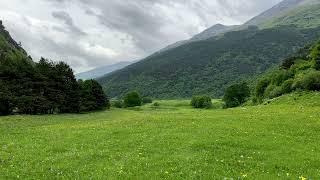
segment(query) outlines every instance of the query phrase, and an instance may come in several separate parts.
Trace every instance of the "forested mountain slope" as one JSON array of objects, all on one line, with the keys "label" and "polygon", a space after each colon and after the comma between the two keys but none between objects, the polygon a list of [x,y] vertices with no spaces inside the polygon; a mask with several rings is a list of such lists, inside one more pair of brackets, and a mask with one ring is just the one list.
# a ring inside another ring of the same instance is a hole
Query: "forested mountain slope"
[{"label": "forested mountain slope", "polygon": [[[279,16],[273,16],[264,23],[266,24],[274,21],[278,21],[265,28],[250,26],[246,29],[228,32],[222,36],[218,36],[205,40],[185,44],[175,48],[150,56],[139,62],[99,79],[99,82],[103,84],[106,92],[113,97],[120,96],[129,91],[136,90],[147,96],[163,98],[184,97],[188,97],[199,94],[207,94],[216,97],[220,97],[227,86],[233,83],[253,76],[263,72],[271,67],[280,63],[282,59],[315,40],[319,37],[320,27],[317,22],[320,18],[317,7],[318,2],[310,0],[287,0],[281,3],[286,3],[286,7],[289,7],[290,11],[286,11]],[[304,21],[305,17],[304,14],[314,14],[313,21],[307,24],[297,24]],[[282,17],[296,18],[294,24],[276,20]],[[277,6],[281,10],[283,6],[281,4]],[[287,4],[293,3],[291,7]]]},{"label": "forested mountain slope", "polygon": [[252,76],[263,72],[267,69],[277,64],[284,58],[315,39],[320,36],[320,28],[302,30],[289,26],[261,30],[255,29],[250,29],[234,32],[230,32],[221,38],[202,41],[185,45],[159,55],[150,57],[142,61],[127,67],[99,80],[105,86],[105,90],[112,96],[120,96],[125,93],[132,90],[136,90],[147,96],[159,97],[163,98],[172,97],[189,97],[196,94],[206,94],[218,97],[222,95],[225,88],[232,83]]},{"label": "forested mountain slope", "polygon": [[15,56],[18,58],[11,58],[13,59],[17,59],[21,60],[23,59],[29,61],[27,62],[32,62],[31,58],[27,55],[26,51],[22,48],[20,44],[15,41],[10,35],[3,25],[1,19],[0,22],[0,58],[1,56],[0,61],[1,60],[5,59],[2,57],[7,56],[11,56],[11,57]]}]

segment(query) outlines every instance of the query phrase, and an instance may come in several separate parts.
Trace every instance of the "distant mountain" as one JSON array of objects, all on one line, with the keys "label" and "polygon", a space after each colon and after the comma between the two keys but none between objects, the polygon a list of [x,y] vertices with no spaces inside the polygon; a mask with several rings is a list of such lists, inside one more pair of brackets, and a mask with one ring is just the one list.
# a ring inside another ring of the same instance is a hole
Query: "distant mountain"
[{"label": "distant mountain", "polygon": [[77,74],[76,73],[76,78],[79,79],[87,80],[88,79],[94,79],[115,71],[123,68],[135,62],[123,61],[118,63],[106,66],[101,67],[85,72]]},{"label": "distant mountain", "polygon": [[239,27],[238,25],[227,26],[220,24],[216,24],[209,28],[198,34],[197,34],[190,39],[188,40],[179,41],[164,48],[155,53],[156,54],[166,51],[171,49],[176,48],[183,45],[194,42],[199,41],[205,40],[222,34],[233,30]]},{"label": "distant mountain", "polygon": [[[112,96],[121,96],[125,93],[132,90],[136,90],[147,96],[163,98],[185,97],[189,97],[193,95],[206,94],[216,97],[220,97],[227,86],[231,84],[254,76],[264,72],[271,67],[278,65],[281,60],[298,49],[315,40],[320,36],[320,27],[318,23],[320,18],[318,1],[312,0],[286,0],[254,18],[243,25],[238,27],[226,27],[222,25],[215,25],[211,30],[207,30],[195,37],[202,40],[193,41],[189,40],[167,49],[154,54],[136,63],[98,79],[103,85],[107,93]],[[309,23],[303,23],[306,19],[311,13],[313,15]],[[290,19],[290,21],[281,20],[281,18]]]},{"label": "distant mountain", "polygon": [[240,26],[235,25],[231,26],[226,26],[221,24],[217,24],[213,26],[196,35],[189,40],[192,41],[198,41],[205,40],[210,38],[224,33],[232,30],[239,27]]},{"label": "distant mountain", "polygon": [[271,28],[276,26],[291,25],[296,26],[300,28],[311,28],[318,27],[320,24],[320,0],[307,0],[303,1],[300,1],[295,8],[294,8],[290,11],[286,11],[286,13],[281,13],[280,16],[275,17],[268,20],[260,24],[261,28]]},{"label": "distant mountain", "polygon": [[284,0],[270,9],[253,18],[244,24],[245,25],[259,25],[265,22],[266,21],[278,16],[279,16],[282,14],[284,14],[300,5],[301,3],[305,1],[310,1],[308,0]]}]

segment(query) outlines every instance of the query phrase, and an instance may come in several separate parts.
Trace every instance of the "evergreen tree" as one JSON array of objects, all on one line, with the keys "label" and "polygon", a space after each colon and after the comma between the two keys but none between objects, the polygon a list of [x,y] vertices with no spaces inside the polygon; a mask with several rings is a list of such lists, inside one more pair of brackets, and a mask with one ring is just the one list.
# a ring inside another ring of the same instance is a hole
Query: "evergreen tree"
[{"label": "evergreen tree", "polygon": [[11,94],[8,90],[5,85],[2,81],[1,79],[0,81],[0,115],[8,115],[12,113],[12,105]]},{"label": "evergreen tree", "polygon": [[78,81],[80,88],[80,95],[81,99],[80,108],[81,111],[87,111],[100,110],[111,107],[110,106],[110,103],[108,98],[106,96],[101,86],[97,81],[93,80],[88,80],[84,81],[80,80]]},{"label": "evergreen tree", "polygon": [[80,111],[80,100],[79,87],[73,72],[71,68],[67,64],[63,62],[59,62],[55,67],[56,68],[57,76],[57,88],[58,86],[60,90],[59,93],[59,102],[60,100],[59,106],[60,112],[65,113],[76,113]]}]

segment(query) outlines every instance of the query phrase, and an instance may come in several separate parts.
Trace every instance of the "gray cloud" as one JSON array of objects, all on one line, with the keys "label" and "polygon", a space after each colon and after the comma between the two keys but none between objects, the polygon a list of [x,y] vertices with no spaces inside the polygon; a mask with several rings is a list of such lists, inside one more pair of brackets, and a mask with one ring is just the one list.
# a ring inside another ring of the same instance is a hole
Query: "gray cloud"
[{"label": "gray cloud", "polygon": [[[62,20],[67,26],[70,32],[75,34],[78,35],[86,35],[86,33],[85,33],[79,28],[75,25],[72,18],[67,12],[63,11],[54,11],[56,12],[52,12],[52,16],[57,19]],[[55,28],[55,29],[60,31],[64,32],[64,30],[60,28],[56,27]],[[61,1],[61,2],[64,0],[55,0],[57,1]]]},{"label": "gray cloud", "polygon": [[107,64],[111,64],[120,61],[134,60],[145,57],[151,53],[179,40],[187,39],[205,29],[217,23],[226,24],[238,24],[244,22],[281,1],[280,0],[167,0],[13,0],[6,2],[0,2],[0,18],[4,20],[4,23],[17,41],[21,41],[23,45],[33,56],[38,57],[43,56],[54,59],[68,61],[77,72]]}]

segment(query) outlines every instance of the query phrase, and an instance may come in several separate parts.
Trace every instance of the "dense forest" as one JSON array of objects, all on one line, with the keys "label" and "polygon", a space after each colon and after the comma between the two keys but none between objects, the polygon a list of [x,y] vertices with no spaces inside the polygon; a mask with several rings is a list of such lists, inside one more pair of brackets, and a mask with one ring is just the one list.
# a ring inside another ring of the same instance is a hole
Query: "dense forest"
[{"label": "dense forest", "polygon": [[281,60],[318,38],[320,34],[320,27],[316,28],[303,29],[292,26],[282,26],[266,29],[259,29],[256,27],[252,26],[247,29],[238,31],[230,32],[218,37],[212,38],[208,40],[190,43],[158,54],[155,54],[141,61],[97,80],[103,85],[106,92],[112,97],[120,97],[130,91],[135,90],[139,92],[144,96],[148,96],[160,98],[183,98],[205,94],[214,97],[221,97],[227,87],[236,82],[250,78],[258,74],[264,73],[268,69],[279,64]]},{"label": "dense forest", "polygon": [[13,40],[0,21],[0,115],[6,115],[14,113],[35,114],[69,113],[77,113],[85,111],[98,110],[108,107],[109,101],[105,95],[100,85],[95,80],[81,81],[77,82],[72,69],[66,63],[62,62],[54,63],[43,58],[37,63],[32,61],[32,60],[18,43]]}]

